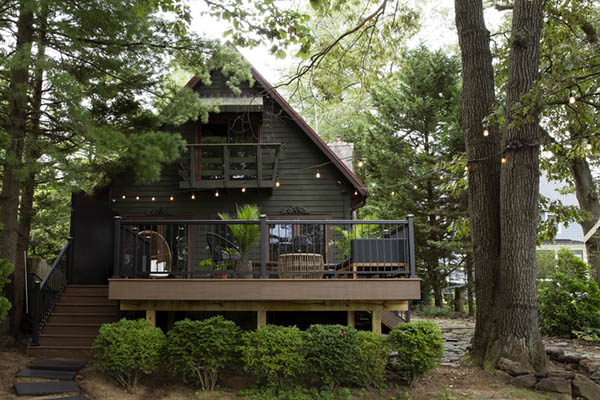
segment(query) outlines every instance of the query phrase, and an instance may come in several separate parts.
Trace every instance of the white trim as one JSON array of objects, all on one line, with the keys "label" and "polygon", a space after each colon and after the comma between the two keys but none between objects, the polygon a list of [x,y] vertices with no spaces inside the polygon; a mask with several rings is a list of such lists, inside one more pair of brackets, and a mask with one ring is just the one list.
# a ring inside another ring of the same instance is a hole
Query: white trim
[{"label": "white trim", "polygon": [[584,237],[584,243],[586,243],[594,234],[598,229],[600,226],[600,218],[596,223]]}]

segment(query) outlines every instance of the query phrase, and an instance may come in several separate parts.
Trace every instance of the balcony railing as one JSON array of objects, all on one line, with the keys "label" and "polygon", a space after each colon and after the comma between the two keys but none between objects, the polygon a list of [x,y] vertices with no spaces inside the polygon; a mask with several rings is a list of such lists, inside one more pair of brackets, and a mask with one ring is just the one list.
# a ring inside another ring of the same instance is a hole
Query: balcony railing
[{"label": "balcony railing", "polygon": [[406,220],[360,221],[356,220],[309,220],[287,219],[233,220],[129,220],[116,217],[115,224],[114,278],[260,278],[265,279],[380,278],[415,278],[415,273],[413,221],[411,216]]},{"label": "balcony railing", "polygon": [[228,188],[273,188],[277,180],[279,171],[279,159],[281,144],[277,143],[233,143],[231,144],[193,144],[188,146],[189,164],[184,162],[182,166],[182,180],[179,185],[181,189],[205,189]]}]

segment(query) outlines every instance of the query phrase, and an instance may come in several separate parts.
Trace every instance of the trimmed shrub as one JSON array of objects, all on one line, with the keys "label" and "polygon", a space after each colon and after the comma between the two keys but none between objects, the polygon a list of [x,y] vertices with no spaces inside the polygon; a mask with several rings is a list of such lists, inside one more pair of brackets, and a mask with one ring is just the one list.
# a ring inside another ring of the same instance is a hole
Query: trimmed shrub
[{"label": "trimmed shrub", "polygon": [[416,314],[420,316],[426,317],[437,318],[452,318],[456,316],[454,312],[448,309],[443,307],[439,307],[428,305],[416,305],[413,310]]},{"label": "trimmed shrub", "polygon": [[244,363],[244,370],[257,377],[259,381],[276,390],[281,389],[293,382],[305,370],[305,356],[303,339],[304,335],[297,327],[286,327],[271,325],[267,325],[254,331],[245,332],[242,338],[243,346],[241,347],[242,359]]},{"label": "trimmed shrub", "polygon": [[388,362],[390,350],[384,337],[378,334],[367,331],[358,331],[358,345],[354,365],[352,379],[352,383],[364,387],[368,386],[383,387],[385,380],[385,370]]},{"label": "trimmed shrub", "polygon": [[102,325],[92,347],[92,352],[97,368],[102,372],[113,376],[121,386],[130,392],[134,390],[141,376],[150,374],[155,371],[158,366],[165,343],[165,336],[159,328],[153,328],[149,322],[143,319],[137,320],[129,320],[123,319],[117,322]]},{"label": "trimmed shrub", "polygon": [[540,327],[545,334],[552,335],[571,335],[571,331],[584,331],[589,328],[600,328],[600,291],[597,284],[591,277],[589,266],[568,250],[561,250],[558,255],[558,262],[555,272],[550,276],[549,280],[540,282],[538,286],[539,315]]},{"label": "trimmed shrub", "polygon": [[406,379],[410,385],[418,378],[437,367],[441,361],[444,350],[444,343],[440,328],[433,322],[420,321],[420,322],[400,324],[391,331],[388,337],[388,342],[392,351],[398,352],[391,364],[392,368]]},{"label": "trimmed shrub", "polygon": [[219,315],[202,321],[194,321],[187,319],[176,322],[172,330],[168,333],[165,351],[165,363],[170,371],[176,376],[180,376],[187,382],[199,386],[204,391],[215,389],[219,371],[226,365],[234,360],[239,346],[241,330],[235,323],[226,320]]},{"label": "trimmed shrub", "polygon": [[358,351],[360,343],[360,339],[357,330],[351,327],[339,325],[313,325],[308,329],[306,338],[307,348],[307,359],[308,369],[313,373],[321,380],[322,384],[329,386],[332,391],[338,385],[352,382],[356,368],[355,364],[358,358]]}]

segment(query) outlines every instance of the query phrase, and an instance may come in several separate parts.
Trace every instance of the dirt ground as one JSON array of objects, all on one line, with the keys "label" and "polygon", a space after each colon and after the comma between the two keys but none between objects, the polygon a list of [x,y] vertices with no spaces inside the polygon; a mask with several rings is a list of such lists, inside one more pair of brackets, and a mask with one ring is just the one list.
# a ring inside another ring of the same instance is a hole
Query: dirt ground
[{"label": "dirt ground", "polygon": [[[390,382],[386,391],[362,390],[352,391],[356,399],[376,399],[380,400],[405,399],[419,400],[424,399],[475,399],[479,400],[488,399],[565,399],[557,395],[538,393],[520,389],[508,383],[509,378],[501,372],[489,373],[478,369],[462,367],[455,368],[441,367],[429,375],[417,381],[411,388]],[[239,398],[235,394],[249,383],[247,378],[226,376],[227,387],[218,392],[203,394],[197,398],[193,390],[166,373],[157,373],[143,379],[135,394],[128,394],[117,386],[112,379],[100,374],[91,363],[83,369],[77,379],[83,393],[91,400],[141,400],[146,399],[169,400],[226,400]],[[52,399],[58,396],[34,397],[17,397],[14,391],[15,374],[35,360],[14,349],[8,349],[0,353],[0,400],[15,399]]]}]

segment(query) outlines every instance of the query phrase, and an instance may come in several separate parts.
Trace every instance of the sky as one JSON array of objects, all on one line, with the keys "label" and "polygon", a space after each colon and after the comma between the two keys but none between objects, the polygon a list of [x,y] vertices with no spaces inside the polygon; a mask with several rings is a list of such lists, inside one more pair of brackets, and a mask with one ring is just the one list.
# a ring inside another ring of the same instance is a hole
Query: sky
[{"label": "sky", "polygon": [[[422,25],[422,30],[409,42],[409,46],[415,46],[422,41],[431,49],[447,48],[453,50],[458,49],[458,42],[454,19],[454,2],[450,0],[406,0],[406,3],[418,4],[423,8]],[[267,45],[252,49],[244,48],[238,49],[261,74],[272,84],[276,84],[291,67],[299,61],[290,56],[285,59],[279,59],[269,53]],[[201,14],[206,8],[204,1],[197,1],[192,3],[191,8],[193,18],[192,29],[203,36],[223,40],[223,32],[232,27],[229,23]],[[492,9],[485,11],[486,24],[491,31],[499,25],[502,14]]]}]

